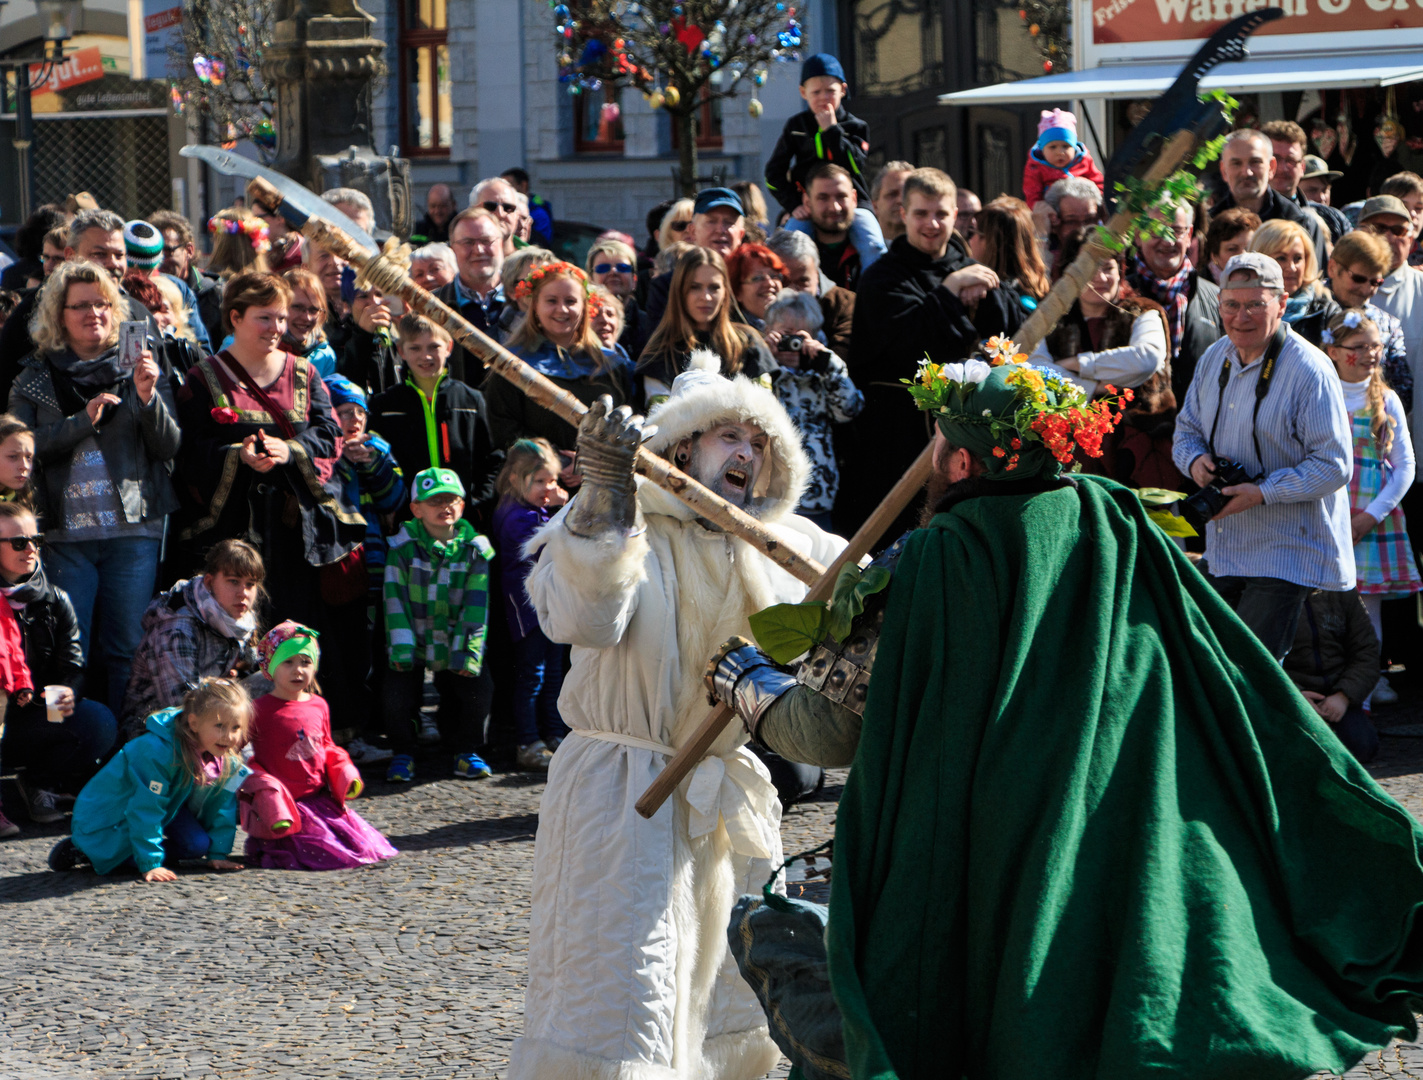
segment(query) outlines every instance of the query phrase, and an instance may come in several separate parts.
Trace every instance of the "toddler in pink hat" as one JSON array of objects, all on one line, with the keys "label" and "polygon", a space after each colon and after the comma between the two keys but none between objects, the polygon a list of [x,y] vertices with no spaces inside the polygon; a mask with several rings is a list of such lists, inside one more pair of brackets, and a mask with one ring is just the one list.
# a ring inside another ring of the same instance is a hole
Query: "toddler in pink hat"
[{"label": "toddler in pink hat", "polygon": [[1058,109],[1041,112],[1038,139],[1028,156],[1023,175],[1024,199],[1032,208],[1042,201],[1046,191],[1052,184],[1068,175],[1081,176],[1093,182],[1101,192],[1104,188],[1104,178],[1087,149],[1078,139],[1076,117],[1072,112]]}]

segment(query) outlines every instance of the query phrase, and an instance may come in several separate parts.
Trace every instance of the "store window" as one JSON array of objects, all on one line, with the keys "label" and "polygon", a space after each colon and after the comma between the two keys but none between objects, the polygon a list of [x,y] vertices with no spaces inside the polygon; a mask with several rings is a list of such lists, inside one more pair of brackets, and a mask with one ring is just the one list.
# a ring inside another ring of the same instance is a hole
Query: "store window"
[{"label": "store window", "polygon": [[448,156],[453,133],[453,116],[447,35],[447,0],[403,0],[403,15],[400,36],[402,143],[405,154],[412,156]]},{"label": "store window", "polygon": [[580,94],[573,96],[575,148],[580,153],[622,153],[624,146],[624,134],[619,91],[605,83],[598,90],[584,89]]}]

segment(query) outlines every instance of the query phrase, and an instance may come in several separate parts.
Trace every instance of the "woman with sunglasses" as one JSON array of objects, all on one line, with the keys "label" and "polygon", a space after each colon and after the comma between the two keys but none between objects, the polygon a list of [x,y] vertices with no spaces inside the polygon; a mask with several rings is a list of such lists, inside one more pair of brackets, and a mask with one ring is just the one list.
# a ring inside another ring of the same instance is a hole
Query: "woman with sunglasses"
[{"label": "woman with sunglasses", "polygon": [[1400,398],[1405,414],[1412,410],[1413,379],[1403,327],[1399,319],[1376,305],[1374,301],[1381,285],[1390,272],[1391,256],[1389,245],[1372,233],[1359,229],[1347,233],[1335,244],[1328,262],[1328,277],[1326,285],[1343,309],[1362,308],[1380,331],[1384,347],[1382,370],[1388,385]]},{"label": "woman with sunglasses", "polygon": [[637,297],[637,255],[630,246],[622,241],[611,237],[603,237],[595,242],[588,254],[585,266],[592,284],[605,286],[622,304],[623,329],[617,342],[634,362],[638,359],[652,328],[647,325]]},{"label": "woman with sunglasses", "polygon": [[36,501],[49,543],[48,569],[56,584],[68,593],[77,615],[81,650],[87,660],[92,635],[102,638],[110,701],[121,701],[128,680],[131,657],[141,638],[140,619],[155,586],[165,516],[179,506],[168,472],[181,441],[172,386],[147,347],[131,372],[121,365],[118,348],[119,322],[128,308],[113,279],[93,262],[65,262],[42,287],[32,325],[37,351],[24,362],[11,394],[11,413],[34,431],[37,457]]},{"label": "woman with sunglasses", "polygon": [[673,244],[689,240],[688,231],[691,225],[695,205],[693,200],[684,198],[674,202],[664,215],[658,230],[657,237],[659,250],[664,251]]},{"label": "woman with sunglasses", "polygon": [[1285,288],[1286,303],[1283,319],[1290,328],[1317,348],[1323,345],[1323,332],[1329,321],[1342,310],[1322,281],[1314,244],[1303,228],[1295,222],[1283,219],[1274,219],[1263,223],[1255,232],[1249,250],[1268,255],[1279,263]]},{"label": "woman with sunglasses", "polygon": [[[39,555],[43,541],[34,513],[19,503],[0,503],[0,588],[19,625],[25,659],[34,685],[32,698],[21,706],[19,697],[6,709],[0,759],[15,774],[16,784],[32,822],[46,825],[63,819],[59,799],[75,796],[96,771],[116,741],[117,723],[108,707],[79,695],[85,665],[76,613],[67,593],[48,580]],[[53,706],[46,705],[46,687],[56,698]]]}]

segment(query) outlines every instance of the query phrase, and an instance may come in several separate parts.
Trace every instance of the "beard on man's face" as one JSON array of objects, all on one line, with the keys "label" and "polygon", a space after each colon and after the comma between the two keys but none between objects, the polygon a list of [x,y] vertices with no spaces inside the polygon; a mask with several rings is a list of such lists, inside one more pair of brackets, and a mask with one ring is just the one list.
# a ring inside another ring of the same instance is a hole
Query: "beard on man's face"
[{"label": "beard on man's face", "polygon": [[695,444],[690,450],[687,464],[682,468],[700,483],[725,501],[751,515],[757,516],[759,509],[758,502],[751,497],[757,474],[754,463],[741,462],[732,454],[720,461],[712,461]]}]

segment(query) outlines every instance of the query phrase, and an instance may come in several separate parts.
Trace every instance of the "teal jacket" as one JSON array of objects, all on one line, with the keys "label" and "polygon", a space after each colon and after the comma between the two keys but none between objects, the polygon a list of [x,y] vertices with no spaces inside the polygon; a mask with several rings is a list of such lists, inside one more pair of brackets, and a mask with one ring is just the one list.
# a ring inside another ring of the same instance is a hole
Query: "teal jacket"
[{"label": "teal jacket", "polygon": [[164,830],[185,803],[211,838],[208,860],[227,859],[235,840],[238,789],[252,770],[242,764],[230,769],[217,783],[196,787],[185,765],[174,728],[181,710],[173,707],[148,716],[145,733],[125,744],[83,788],[75,803],[72,825],[73,843],[88,857],[97,873],[109,873],[131,856],[143,874],[161,865],[164,857]]}]

